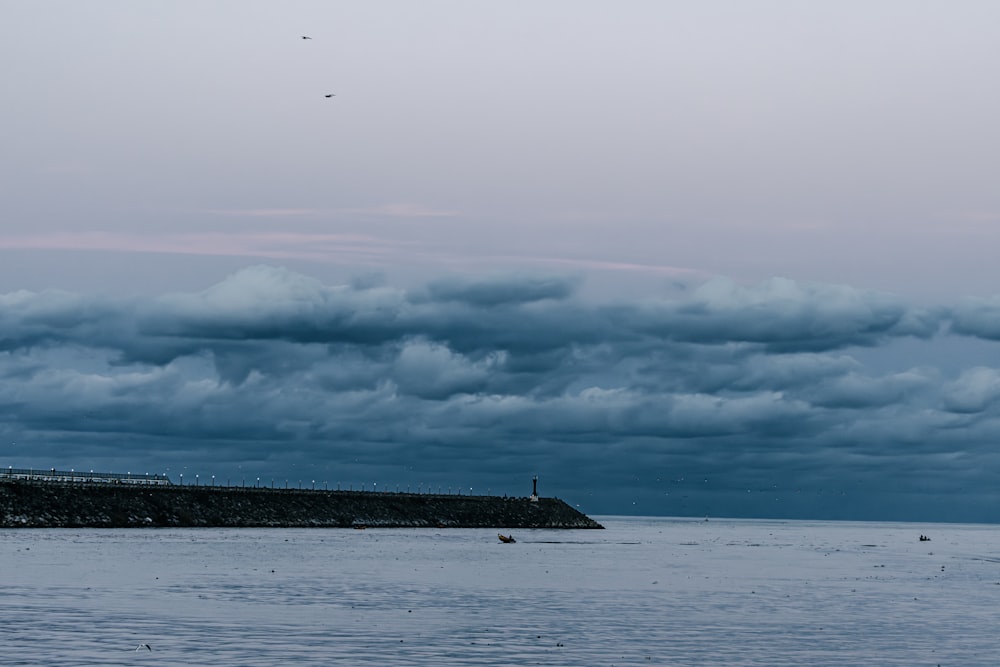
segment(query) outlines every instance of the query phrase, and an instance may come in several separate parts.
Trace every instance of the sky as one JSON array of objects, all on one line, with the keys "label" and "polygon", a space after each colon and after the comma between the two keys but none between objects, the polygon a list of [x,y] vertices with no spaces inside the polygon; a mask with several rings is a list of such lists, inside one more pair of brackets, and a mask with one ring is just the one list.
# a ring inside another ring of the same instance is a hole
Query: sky
[{"label": "sky", "polygon": [[526,495],[536,474],[540,490],[595,514],[1000,522],[1000,275],[1000,87],[1000,5],[990,2],[593,1],[169,2],[0,1],[0,114],[0,466],[167,473],[173,479],[223,479]]}]

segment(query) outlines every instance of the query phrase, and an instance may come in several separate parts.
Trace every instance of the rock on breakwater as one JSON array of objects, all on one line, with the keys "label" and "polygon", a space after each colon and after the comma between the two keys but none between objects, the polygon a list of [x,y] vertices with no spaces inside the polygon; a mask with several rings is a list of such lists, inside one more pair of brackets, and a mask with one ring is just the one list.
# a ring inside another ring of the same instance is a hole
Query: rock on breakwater
[{"label": "rock on breakwater", "polygon": [[600,524],[556,498],[540,499],[381,492],[333,491],[229,487],[157,486],[81,483],[1,481],[0,486],[0,528],[29,527],[46,528],[65,527],[339,527],[554,528],[558,529],[603,528]]}]

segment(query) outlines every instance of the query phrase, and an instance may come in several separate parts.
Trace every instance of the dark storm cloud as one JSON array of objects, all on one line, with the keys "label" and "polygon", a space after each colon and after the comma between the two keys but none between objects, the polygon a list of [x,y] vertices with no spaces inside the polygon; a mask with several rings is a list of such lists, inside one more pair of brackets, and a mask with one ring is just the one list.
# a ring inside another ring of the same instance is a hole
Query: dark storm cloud
[{"label": "dark storm cloud", "polygon": [[24,291],[0,295],[0,350],[11,350],[45,344],[60,345],[72,340],[103,340],[112,336],[129,335],[122,331],[113,329],[127,323],[118,318],[122,308],[130,308],[127,304],[106,302],[98,298],[84,298],[75,294],[54,290],[35,294]]},{"label": "dark storm cloud", "polygon": [[934,314],[908,306],[894,296],[857,290],[846,286],[817,285],[803,286],[789,280],[775,278],[750,289],[723,279],[716,279],[695,290],[690,299],[680,302],[654,303],[638,309],[626,307],[620,311],[623,320],[629,321],[638,330],[671,339],[703,343],[759,342],[775,351],[822,351],[854,346],[874,345],[896,336],[930,337],[939,324]]},{"label": "dark storm cloud", "polygon": [[[413,292],[379,286],[331,286],[279,268],[250,267],[201,292],[170,294],[147,300],[118,300],[59,292],[0,294],[0,432],[10,443],[11,464],[77,460],[81,466],[145,461],[231,470],[253,467],[268,474],[353,475],[449,483],[459,477],[495,487],[536,470],[561,479],[561,490],[594,499],[604,511],[622,511],[633,494],[653,513],[688,513],[713,507],[737,488],[819,489],[864,479],[870,493],[911,492],[942,472],[958,486],[979,467],[997,462],[990,444],[1000,435],[1000,371],[980,364],[950,376],[935,368],[932,356],[919,358],[891,372],[872,372],[851,352],[861,347],[890,348],[899,339],[922,341],[932,353],[935,337],[947,336],[946,311],[915,308],[892,296],[837,286],[808,286],[776,279],[750,289],[717,279],[675,300],[591,303],[576,295],[574,280],[515,276],[478,281],[450,278]],[[953,332],[986,334],[994,303],[966,302],[950,324]],[[696,505],[671,505],[686,474],[704,479],[685,496]],[[746,506],[726,500],[729,514]]]},{"label": "dark storm cloud", "polygon": [[995,296],[991,298],[971,298],[963,300],[951,313],[951,328],[955,333],[992,340],[1000,340],[1000,296]]},{"label": "dark storm cloud", "polygon": [[575,289],[577,281],[561,277],[518,277],[500,276],[490,280],[483,280],[472,282],[453,277],[432,282],[428,287],[430,298],[435,301],[458,301],[481,307],[493,307],[506,304],[526,303],[550,299],[560,300],[569,297]]},{"label": "dark storm cloud", "polygon": [[1000,405],[1000,373],[996,368],[976,367],[963,372],[959,378],[945,386],[943,393],[944,407],[951,412],[967,414],[998,413],[997,409]]}]

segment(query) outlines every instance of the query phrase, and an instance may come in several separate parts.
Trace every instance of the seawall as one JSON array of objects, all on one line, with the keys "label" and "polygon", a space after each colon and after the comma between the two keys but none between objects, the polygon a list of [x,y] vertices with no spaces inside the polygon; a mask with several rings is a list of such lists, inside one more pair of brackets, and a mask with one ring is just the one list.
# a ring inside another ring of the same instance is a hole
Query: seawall
[{"label": "seawall", "polygon": [[109,528],[138,527],[339,527],[550,528],[560,529],[603,528],[600,524],[556,498],[517,498],[406,493],[190,486],[153,486],[120,484],[0,481],[0,528],[55,528],[78,527]]}]

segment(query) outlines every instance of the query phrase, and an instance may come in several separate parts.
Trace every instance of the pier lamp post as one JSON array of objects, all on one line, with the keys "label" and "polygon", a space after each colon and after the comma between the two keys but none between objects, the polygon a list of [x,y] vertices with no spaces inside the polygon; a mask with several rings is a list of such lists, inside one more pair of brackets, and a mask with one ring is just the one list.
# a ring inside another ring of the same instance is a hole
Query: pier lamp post
[{"label": "pier lamp post", "polygon": [[180,482],[180,486],[183,486],[183,473],[180,473],[179,476]]},{"label": "pier lamp post", "polygon": [[256,479],[256,488],[259,488],[260,479],[258,476]]},{"label": "pier lamp post", "polygon": [[200,475],[196,474],[196,487],[199,486],[199,476]]},{"label": "pier lamp post", "polygon": [[377,484],[374,480],[373,482],[372,490],[374,494],[375,493],[377,492]]},{"label": "pier lamp post", "polygon": [[300,478],[299,483],[299,488],[301,491],[302,485],[302,481]]},{"label": "pier lamp post", "polygon": [[312,490],[315,490],[315,480],[312,480]]},{"label": "pier lamp post", "polygon": [[212,487],[216,486],[215,485],[215,475],[212,475],[211,478],[212,481],[211,482]]},{"label": "pier lamp post", "polygon": [[324,481],[324,491],[327,491],[328,489],[328,482],[326,481]]}]

